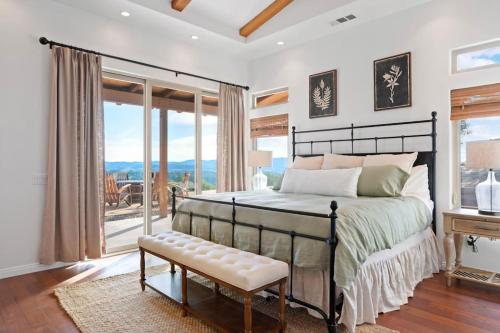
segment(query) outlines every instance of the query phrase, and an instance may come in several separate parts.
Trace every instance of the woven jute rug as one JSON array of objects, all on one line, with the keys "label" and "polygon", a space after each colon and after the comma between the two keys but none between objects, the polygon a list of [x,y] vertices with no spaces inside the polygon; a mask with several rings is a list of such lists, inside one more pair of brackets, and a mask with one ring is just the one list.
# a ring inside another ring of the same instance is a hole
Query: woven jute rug
[{"label": "woven jute rug", "polygon": [[[55,294],[63,308],[73,320],[79,329],[84,333],[131,332],[136,333],[181,332],[215,332],[217,331],[192,316],[182,317],[179,305],[149,288],[142,293],[139,282],[139,272],[125,274],[71,285],[56,289]],[[287,325],[287,332],[293,333],[304,332],[327,332],[325,322],[310,316],[304,308],[292,308],[287,306],[286,313]],[[263,297],[255,296],[254,303],[254,309],[277,318],[278,300],[273,297],[270,302]],[[396,333],[398,332],[378,325],[360,325],[355,332],[364,333]],[[168,269],[164,265],[146,269],[147,276],[158,274]],[[191,275],[190,278],[207,286],[211,286],[211,282],[199,276]],[[230,297],[239,298],[224,288],[220,291]],[[347,332],[341,327],[340,332]]]}]

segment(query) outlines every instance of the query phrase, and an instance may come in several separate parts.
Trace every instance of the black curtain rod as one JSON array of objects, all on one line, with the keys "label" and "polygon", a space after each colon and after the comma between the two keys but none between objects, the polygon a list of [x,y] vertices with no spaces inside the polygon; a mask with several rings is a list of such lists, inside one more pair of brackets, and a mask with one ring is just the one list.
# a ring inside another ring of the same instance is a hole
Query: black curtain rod
[{"label": "black curtain rod", "polygon": [[144,66],[162,70],[170,72],[175,73],[176,76],[183,75],[197,78],[219,83],[242,88],[249,91],[249,86],[245,86],[228,82],[222,81],[199,75],[189,73],[172,69],[150,64],[134,60],[116,56],[77,47],[49,40],[45,37],[40,37],[39,41],[43,46],[48,44],[51,49],[54,46],[64,47],[76,50],[94,54],[109,58],[132,63]]}]

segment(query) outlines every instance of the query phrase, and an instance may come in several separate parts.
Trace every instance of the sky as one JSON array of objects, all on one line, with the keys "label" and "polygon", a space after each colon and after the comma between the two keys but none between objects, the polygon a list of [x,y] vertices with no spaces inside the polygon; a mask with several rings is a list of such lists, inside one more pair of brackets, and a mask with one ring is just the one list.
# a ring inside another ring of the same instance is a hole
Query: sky
[{"label": "sky", "polygon": [[457,69],[462,70],[494,64],[500,64],[500,46],[489,48],[486,49],[472,52],[465,53],[457,55]]},{"label": "sky", "polygon": [[[105,162],[134,162],[143,161],[143,129],[144,125],[143,112],[143,107],[125,104],[119,105],[109,102],[104,102],[105,138]],[[194,113],[179,112],[168,110],[168,161],[180,162],[195,159],[195,132]],[[216,160],[216,154],[217,116],[203,115],[202,120],[202,160]],[[159,161],[159,109],[153,109],[152,116],[152,161]]]}]

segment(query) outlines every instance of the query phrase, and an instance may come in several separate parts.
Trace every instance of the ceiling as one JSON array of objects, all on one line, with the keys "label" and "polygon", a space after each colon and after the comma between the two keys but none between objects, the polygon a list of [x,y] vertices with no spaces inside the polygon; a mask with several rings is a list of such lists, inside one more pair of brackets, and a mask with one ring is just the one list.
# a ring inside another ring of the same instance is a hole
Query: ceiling
[{"label": "ceiling", "polygon": [[[247,38],[241,37],[238,30],[274,1],[272,0],[192,0],[182,12],[171,9],[170,0],[54,0],[56,1],[134,26],[155,31],[164,38],[170,38],[228,55],[248,59],[253,59],[268,55],[357,25],[413,7],[433,0],[294,0]],[[353,13],[357,19],[340,24],[330,24],[337,19]],[[123,11],[131,12],[131,17],[123,17],[119,14]],[[199,40],[191,40],[192,35],[198,36]],[[285,45],[277,45],[277,41],[283,41]]]},{"label": "ceiling", "polygon": [[130,0],[130,1],[158,12],[191,24],[202,27],[213,32],[244,43],[249,43],[287,28],[293,25],[325,12],[329,11],[355,1],[356,0],[295,0],[275,16],[249,37],[245,38],[239,35],[239,29],[252,19],[273,2],[273,0],[192,0],[186,8],[181,12],[172,9],[169,0]]}]

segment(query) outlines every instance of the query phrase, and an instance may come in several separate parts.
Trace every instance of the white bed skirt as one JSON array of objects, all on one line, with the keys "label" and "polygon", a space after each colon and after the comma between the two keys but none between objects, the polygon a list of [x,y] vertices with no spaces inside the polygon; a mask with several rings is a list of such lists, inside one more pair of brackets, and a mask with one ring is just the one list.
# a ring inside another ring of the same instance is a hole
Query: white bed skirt
[{"label": "white bed skirt", "polygon": [[[354,332],[356,325],[367,323],[375,323],[378,314],[396,310],[408,302],[408,298],[413,296],[413,291],[417,284],[425,278],[432,277],[433,273],[439,273],[439,264],[437,238],[430,227],[424,231],[414,235],[390,249],[381,251],[371,255],[358,271],[356,278],[351,287],[346,290],[337,290],[337,294],[343,293],[344,297],[342,311],[339,322],[345,325],[350,332]],[[329,286],[328,282],[329,276],[328,272],[306,270],[295,267],[293,281],[294,297],[300,299],[317,306],[328,314],[328,292]],[[316,311],[309,310],[310,314],[318,318],[322,318]],[[295,304],[291,306],[299,306]]]}]

